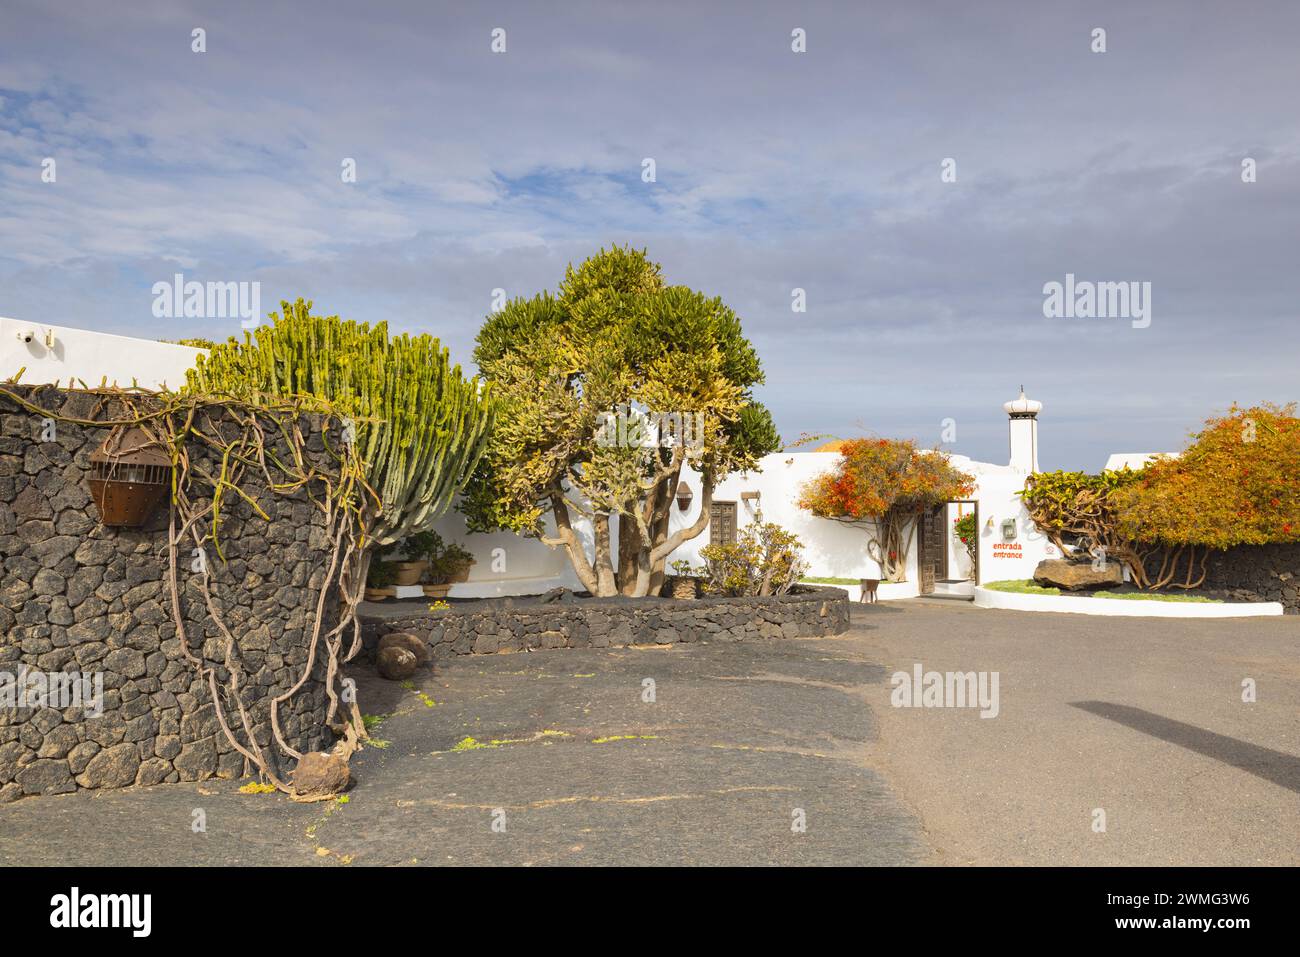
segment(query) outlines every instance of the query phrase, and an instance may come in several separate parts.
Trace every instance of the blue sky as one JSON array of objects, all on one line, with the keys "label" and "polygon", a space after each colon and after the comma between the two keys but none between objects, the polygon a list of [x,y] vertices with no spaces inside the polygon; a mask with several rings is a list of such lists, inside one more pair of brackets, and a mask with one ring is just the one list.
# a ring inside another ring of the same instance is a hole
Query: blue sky
[{"label": "blue sky", "polygon": [[[1046,404],[1040,427],[1042,465],[1097,469],[1109,452],[1177,449],[1202,418],[1233,403],[1296,400],[1300,351],[1300,129],[1299,7],[1289,3],[788,4],[496,3],[4,2],[0,7],[0,315],[158,338],[232,334],[238,321],[153,319],[151,285],[181,270],[190,280],[261,281],[264,305],[305,295],[322,311],[440,336],[464,364],[495,287],[520,296],[557,285],[565,265],[615,241],[646,247],[670,279],[723,297],[740,314],[768,369],[762,394],[783,433],[886,434],[938,443],[943,419],[957,420],[956,452],[1005,462],[1007,429],[999,406],[1021,385]],[[1088,280],[1152,282],[1153,321],[1044,319],[1042,286],[1069,273]],[[791,288],[806,289],[808,312],[791,313]],[[1107,53],[1090,52],[1092,28],[1107,30]],[[1241,183],[1242,158],[1258,162],[1258,182]],[[42,158],[57,160],[57,182],[40,182]],[[491,30],[506,29],[507,53],[491,53]],[[807,30],[807,53],[790,51],[793,28]],[[358,182],[341,182],[343,158],[357,160]],[[207,53],[191,52],[193,28],[207,30]],[[940,162],[956,159],[957,182],[941,183]],[[658,182],[641,182],[643,158],[655,158]]]}]

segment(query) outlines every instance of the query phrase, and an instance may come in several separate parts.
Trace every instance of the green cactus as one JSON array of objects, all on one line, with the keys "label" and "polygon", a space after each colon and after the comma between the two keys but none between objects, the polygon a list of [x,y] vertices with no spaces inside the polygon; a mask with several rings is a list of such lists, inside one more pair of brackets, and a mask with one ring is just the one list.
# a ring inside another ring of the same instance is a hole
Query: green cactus
[{"label": "green cactus", "polygon": [[427,526],[431,520],[446,511],[477,465],[493,420],[493,403],[486,386],[476,378],[466,379],[437,340],[427,335],[389,337],[386,322],[373,325],[311,315],[312,302],[299,299],[294,303],[281,301],[282,314],[272,314],[273,322],[244,335],[244,341],[218,344],[187,375],[186,390],[256,401],[259,395],[282,397],[305,395],[325,400],[354,422],[356,447],[365,465],[366,478],[383,503],[371,524],[370,534],[379,545],[393,542]]}]

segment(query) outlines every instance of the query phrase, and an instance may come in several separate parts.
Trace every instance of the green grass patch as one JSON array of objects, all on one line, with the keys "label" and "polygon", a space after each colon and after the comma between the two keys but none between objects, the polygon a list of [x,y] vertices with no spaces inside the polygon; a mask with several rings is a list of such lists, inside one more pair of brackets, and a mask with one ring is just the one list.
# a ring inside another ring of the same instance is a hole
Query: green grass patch
[{"label": "green grass patch", "polygon": [[799,580],[803,583],[839,585],[859,585],[862,579],[856,578],[828,577],[804,577]]},{"label": "green grass patch", "polygon": [[1204,596],[1189,594],[1153,593],[1117,593],[1099,592],[1092,597],[1116,600],[1148,600],[1170,602],[1212,603],[1222,603],[1222,599],[1212,599]]},{"label": "green grass patch", "polygon": [[1060,588],[1040,586],[1031,580],[1004,580],[995,582],[984,583],[980,586],[993,591],[1021,594],[1052,595],[1061,595]]},{"label": "green grass patch", "polygon": [[[1114,600],[1143,600],[1173,602],[1222,603],[1222,600],[1198,595],[1188,594],[1095,591],[1073,594],[1069,597],[1089,597]],[[1059,588],[1039,585],[1032,580],[1006,580],[987,583],[980,586],[990,590],[1009,593],[1058,596],[1062,594]]]}]

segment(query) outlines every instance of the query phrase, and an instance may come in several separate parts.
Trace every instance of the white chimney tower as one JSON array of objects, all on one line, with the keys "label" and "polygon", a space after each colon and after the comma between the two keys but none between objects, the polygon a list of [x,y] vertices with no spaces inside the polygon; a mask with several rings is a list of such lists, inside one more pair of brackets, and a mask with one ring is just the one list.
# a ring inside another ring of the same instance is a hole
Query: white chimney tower
[{"label": "white chimney tower", "polygon": [[1039,471],[1037,454],[1038,450],[1037,417],[1042,408],[1042,403],[1027,398],[1022,386],[1018,398],[1004,404],[1004,409],[1009,417],[1010,467],[1026,473]]}]

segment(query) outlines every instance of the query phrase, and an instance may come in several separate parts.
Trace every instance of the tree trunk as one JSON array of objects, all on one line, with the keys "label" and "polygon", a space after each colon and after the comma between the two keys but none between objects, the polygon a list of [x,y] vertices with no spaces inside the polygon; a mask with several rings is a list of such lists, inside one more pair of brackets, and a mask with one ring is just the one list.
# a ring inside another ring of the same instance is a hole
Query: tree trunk
[{"label": "tree trunk", "polygon": [[[675,498],[680,475],[680,469],[666,479],[656,488],[653,503],[655,510],[662,508],[662,514],[651,522],[652,541],[662,541],[667,537],[670,527],[671,511]],[[658,595],[664,586],[666,556],[652,564],[649,585],[649,594]]]},{"label": "tree trunk", "polygon": [[555,538],[542,538],[544,543],[552,546],[563,545],[579,580],[585,589],[594,595],[601,595],[596,574],[585,552],[582,542],[572,528],[568,506],[562,494],[557,492],[551,495],[552,513],[555,521],[557,534]]},{"label": "tree trunk", "polygon": [[595,561],[596,589],[591,593],[600,597],[613,596],[619,592],[612,561],[611,545],[609,524],[610,518],[607,512],[593,516],[595,552]]},{"label": "tree trunk", "polygon": [[713,491],[713,482],[706,478],[702,480],[701,512],[695,523],[672,534],[652,546],[648,544],[641,549],[638,558],[636,585],[633,591],[634,597],[642,597],[650,593],[652,571],[656,564],[662,565],[669,555],[684,543],[697,537],[708,528]]},{"label": "tree trunk", "polygon": [[618,543],[618,592],[625,596],[633,596],[636,586],[638,557],[643,546],[640,530],[631,516],[622,513],[619,520]]}]

